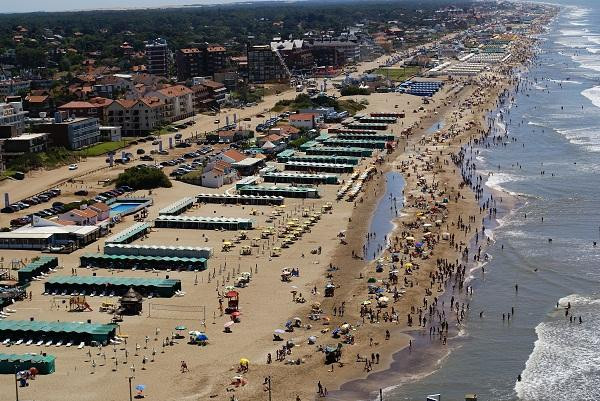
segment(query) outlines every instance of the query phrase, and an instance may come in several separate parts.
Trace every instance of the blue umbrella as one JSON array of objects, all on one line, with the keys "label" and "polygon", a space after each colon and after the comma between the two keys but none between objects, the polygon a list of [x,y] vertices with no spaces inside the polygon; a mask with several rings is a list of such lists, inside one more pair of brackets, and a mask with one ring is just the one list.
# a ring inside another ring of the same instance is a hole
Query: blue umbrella
[{"label": "blue umbrella", "polygon": [[139,385],[136,385],[136,390],[140,391],[144,391],[145,389],[145,385],[141,384],[137,384]]},{"label": "blue umbrella", "polygon": [[196,338],[196,340],[201,341],[207,341],[208,339],[207,335],[203,333],[200,333]]},{"label": "blue umbrella", "polygon": [[290,328],[292,326],[293,322],[290,320],[286,322],[285,326],[286,328]]}]

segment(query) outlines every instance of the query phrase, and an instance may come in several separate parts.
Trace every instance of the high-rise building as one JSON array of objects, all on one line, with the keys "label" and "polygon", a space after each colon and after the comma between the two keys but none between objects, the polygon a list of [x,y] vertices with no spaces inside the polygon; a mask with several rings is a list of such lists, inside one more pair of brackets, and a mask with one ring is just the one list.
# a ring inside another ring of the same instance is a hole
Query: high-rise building
[{"label": "high-rise building", "polygon": [[176,63],[178,80],[183,81],[194,77],[203,76],[213,76],[217,72],[221,72],[226,68],[227,60],[225,47],[218,45],[210,45],[207,43],[202,43],[190,48],[179,49],[176,56]]},{"label": "high-rise building", "polygon": [[146,50],[147,66],[148,73],[161,76],[168,77],[168,49],[167,40],[160,38],[158,38],[153,41],[146,44],[145,49]]}]

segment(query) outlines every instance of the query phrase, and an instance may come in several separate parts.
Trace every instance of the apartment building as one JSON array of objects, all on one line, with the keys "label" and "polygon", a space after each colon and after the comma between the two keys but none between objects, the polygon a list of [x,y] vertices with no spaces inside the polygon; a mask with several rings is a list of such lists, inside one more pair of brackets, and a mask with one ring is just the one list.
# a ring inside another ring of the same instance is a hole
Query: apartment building
[{"label": "apartment building", "polygon": [[54,120],[49,122],[42,122],[31,127],[36,132],[45,133],[49,133],[49,146],[62,147],[72,150],[76,150],[98,143],[101,139],[99,127],[99,122],[98,118],[68,118],[64,119],[61,113],[56,113]]},{"label": "apartment building", "polygon": [[15,136],[22,133],[24,128],[24,122],[28,112],[24,110],[22,102],[11,102],[9,103],[0,103],[0,137],[5,138]]},{"label": "apartment building", "polygon": [[106,108],[115,101],[110,99],[99,97],[89,99],[88,101],[73,101],[60,106],[57,110],[65,112],[70,116],[81,117],[94,117],[99,119],[103,124],[106,120]]},{"label": "apartment building", "polygon": [[154,96],[149,96],[134,100],[121,99],[114,102],[107,108],[107,124],[110,126],[120,126],[122,135],[125,136],[143,136],[156,129],[165,121],[165,102],[159,98]]},{"label": "apartment building", "polygon": [[207,43],[202,43],[191,47],[178,50],[176,56],[176,62],[177,76],[179,81],[183,81],[200,76],[214,76],[215,73],[225,70],[227,63],[226,49],[220,45],[211,45]]},{"label": "apartment building", "polygon": [[194,115],[194,110],[193,91],[185,86],[181,85],[176,85],[158,90],[147,95],[156,97],[165,103],[165,120],[169,122],[177,121]]},{"label": "apartment building", "polygon": [[30,91],[31,81],[27,80],[21,80],[9,79],[7,80],[0,80],[0,100],[8,96],[13,96],[18,95],[22,93]]},{"label": "apartment building", "polygon": [[248,72],[248,80],[252,83],[263,83],[271,81],[276,81],[286,79],[286,74],[281,62],[276,54],[273,50],[270,44],[265,45],[248,45],[247,48]]},{"label": "apartment building", "polygon": [[149,74],[158,75],[166,77],[168,76],[168,64],[169,54],[168,45],[166,39],[158,38],[153,41],[146,44],[145,47],[147,63],[147,67]]}]

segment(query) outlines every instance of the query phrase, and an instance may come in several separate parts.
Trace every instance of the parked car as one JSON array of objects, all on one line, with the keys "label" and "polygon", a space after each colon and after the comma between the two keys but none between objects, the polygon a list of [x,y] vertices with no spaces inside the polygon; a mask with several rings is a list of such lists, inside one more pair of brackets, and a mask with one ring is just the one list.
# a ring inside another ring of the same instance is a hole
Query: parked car
[{"label": "parked car", "polygon": [[86,196],[90,193],[86,190],[79,190],[74,193],[77,196]]},{"label": "parked car", "polygon": [[136,150],[136,154],[141,155],[145,154],[145,150],[141,148],[140,148]]},{"label": "parked car", "polygon": [[140,160],[145,161],[152,161],[155,159],[151,156],[149,155],[145,155],[141,157]]},{"label": "parked car", "polygon": [[78,169],[78,165],[76,164],[70,164],[68,167],[69,170],[76,170]]}]

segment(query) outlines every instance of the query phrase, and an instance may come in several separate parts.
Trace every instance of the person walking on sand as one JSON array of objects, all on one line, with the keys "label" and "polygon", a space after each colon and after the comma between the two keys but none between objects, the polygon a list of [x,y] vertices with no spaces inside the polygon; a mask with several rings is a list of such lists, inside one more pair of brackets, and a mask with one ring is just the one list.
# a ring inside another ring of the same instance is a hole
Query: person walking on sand
[{"label": "person walking on sand", "polygon": [[183,359],[181,362],[181,373],[189,372],[188,366],[187,365],[185,361]]},{"label": "person walking on sand", "polygon": [[323,387],[320,381],[318,381],[317,385],[318,389],[317,393],[321,396],[323,396]]}]

